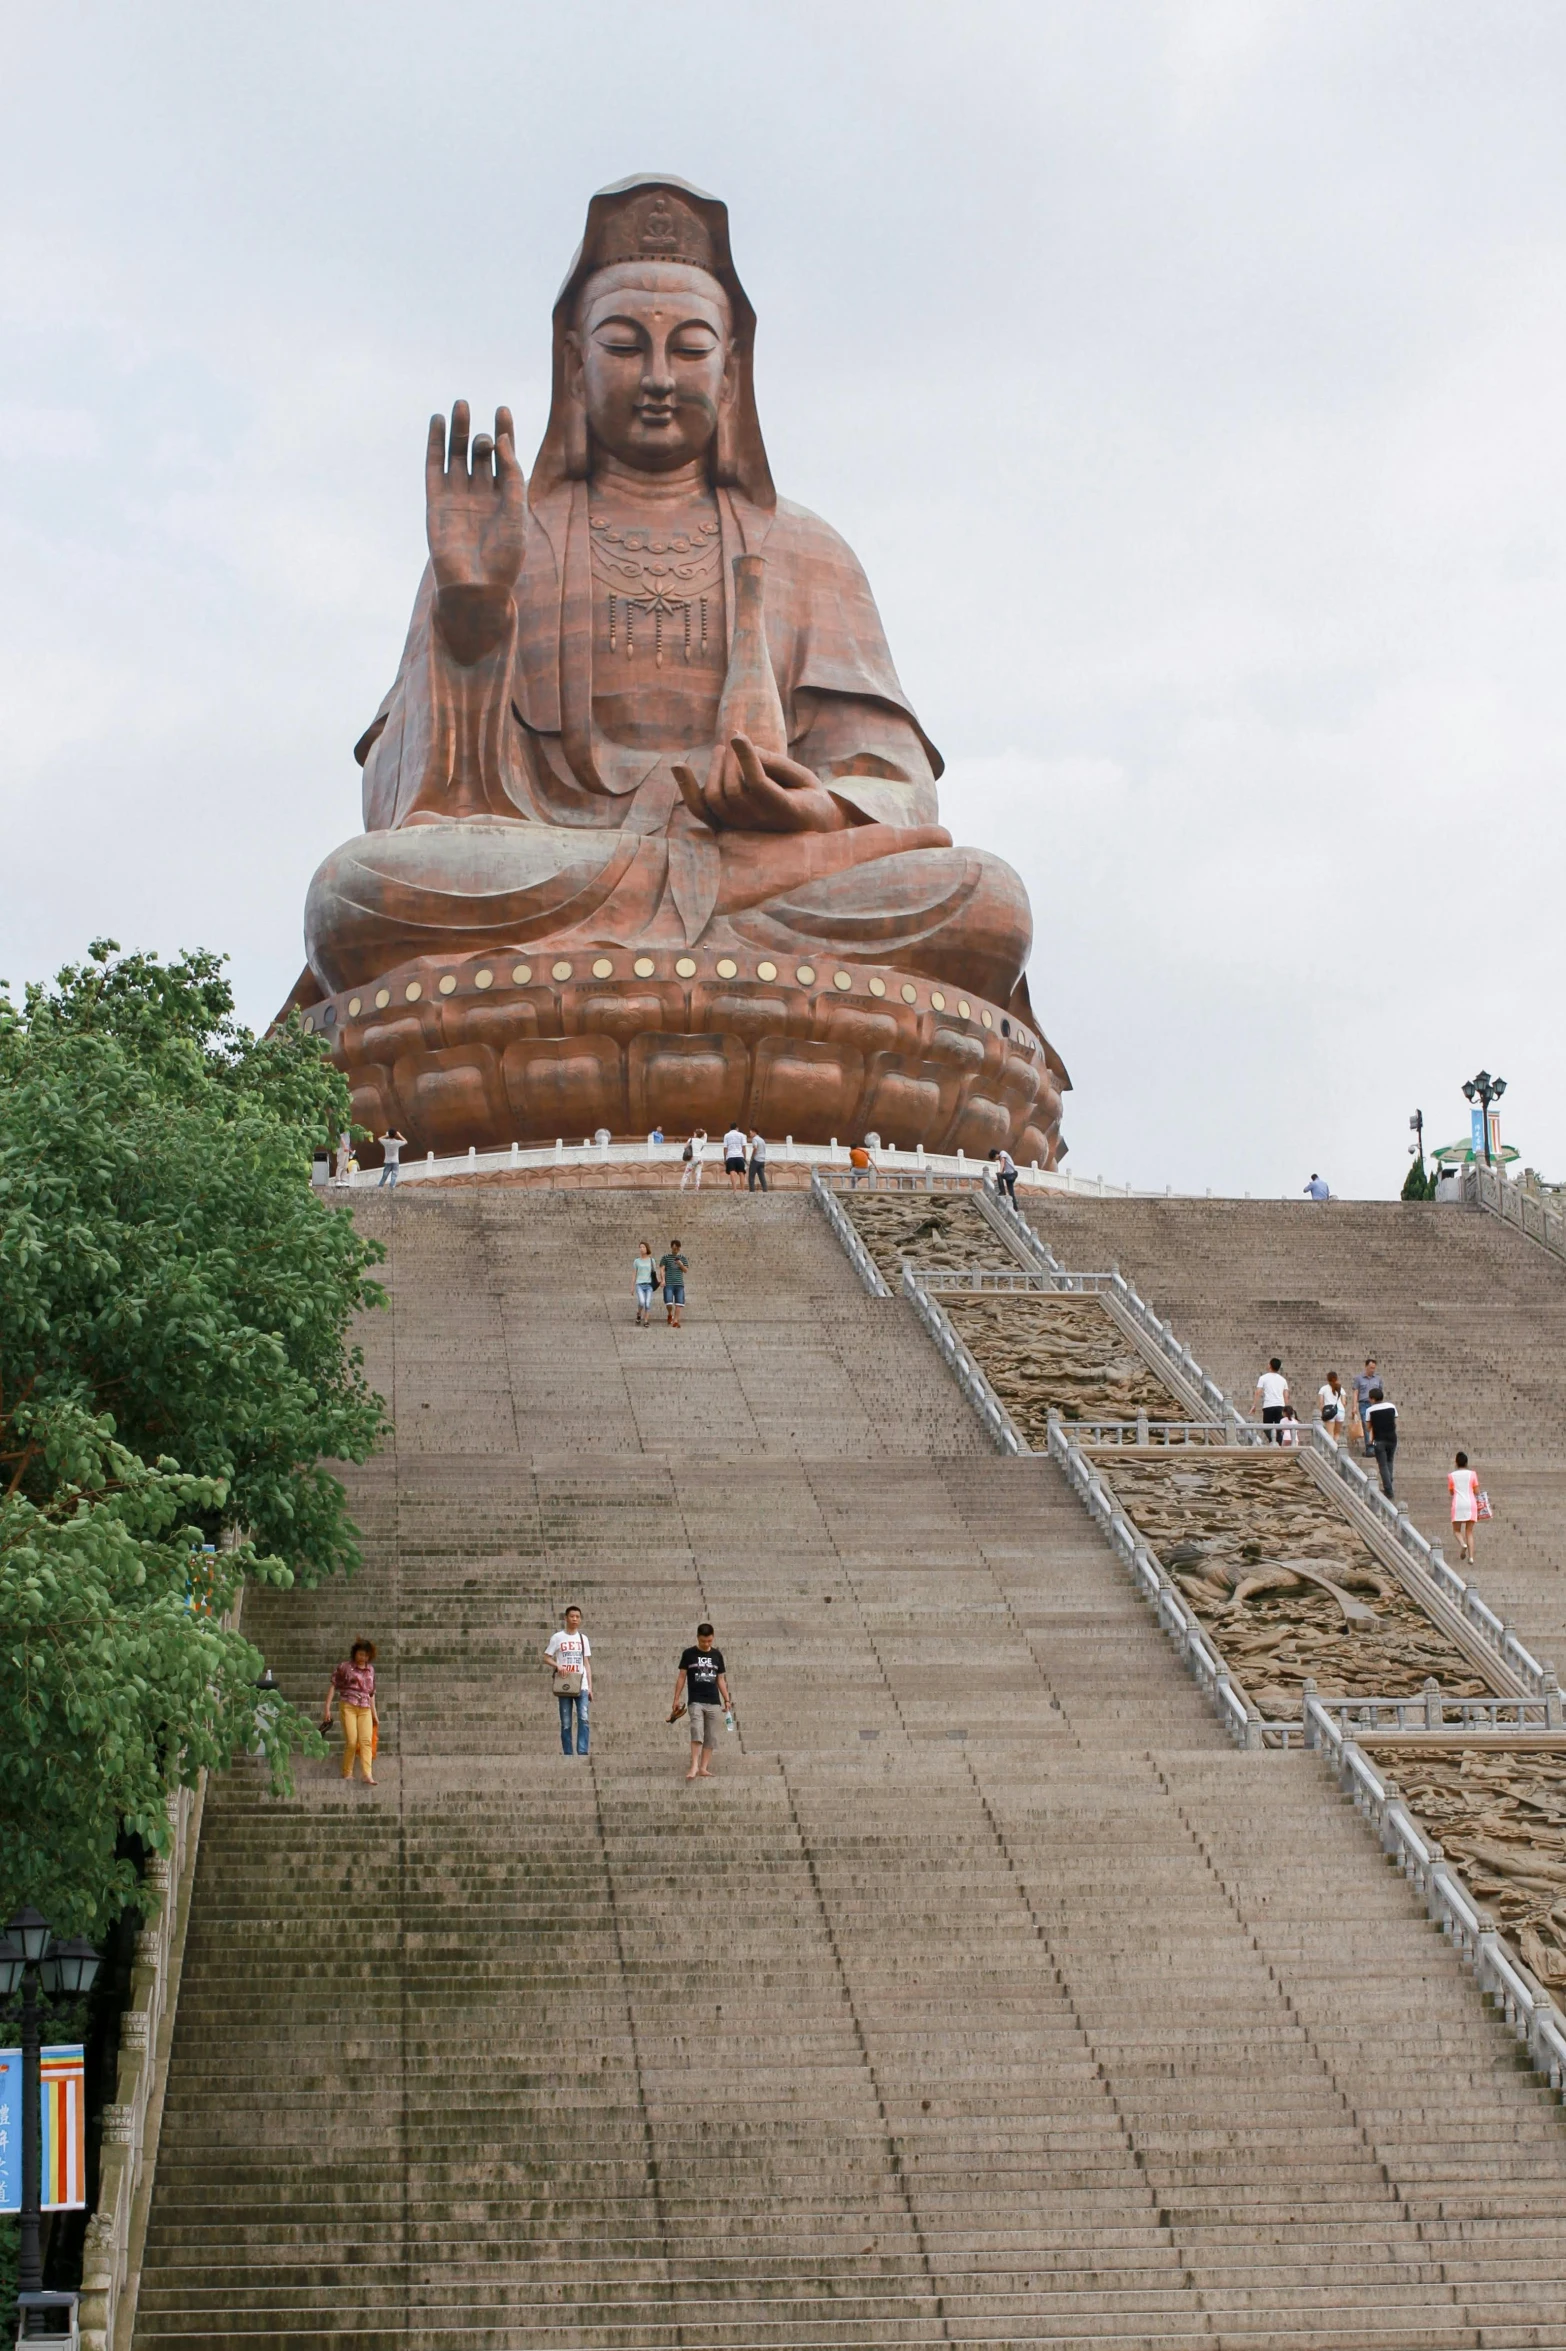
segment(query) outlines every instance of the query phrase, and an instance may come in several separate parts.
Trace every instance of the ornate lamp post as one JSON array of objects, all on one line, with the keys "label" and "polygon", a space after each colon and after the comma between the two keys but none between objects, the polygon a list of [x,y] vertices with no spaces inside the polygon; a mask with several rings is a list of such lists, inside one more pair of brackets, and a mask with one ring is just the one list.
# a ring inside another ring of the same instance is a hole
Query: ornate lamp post
[{"label": "ornate lamp post", "polygon": [[1484,1068],[1475,1077],[1464,1083],[1461,1090],[1470,1103],[1479,1102],[1482,1106],[1482,1126],[1486,1166],[1493,1165],[1490,1137],[1490,1110],[1492,1102],[1498,1101],[1505,1094],[1507,1081],[1502,1078],[1494,1077]]},{"label": "ornate lamp post", "polygon": [[41,2046],[40,1995],[78,1997],[90,1991],[100,1965],[99,1953],[83,1937],[57,1941],[43,1916],[29,1904],[13,1917],[0,1944],[0,1999],[22,1993],[22,2180],[18,2285],[22,2296],[42,2293],[40,2236],[41,2176],[40,2056]]}]

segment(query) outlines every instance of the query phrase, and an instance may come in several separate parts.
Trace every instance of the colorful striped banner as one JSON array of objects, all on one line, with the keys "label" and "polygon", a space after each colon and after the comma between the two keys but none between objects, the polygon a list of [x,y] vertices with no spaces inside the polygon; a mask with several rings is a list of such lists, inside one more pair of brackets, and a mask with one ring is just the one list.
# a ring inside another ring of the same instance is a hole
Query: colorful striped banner
[{"label": "colorful striped banner", "polygon": [[[40,2059],[41,2205],[43,2210],[81,2209],[85,2207],[84,2048],[79,2044],[45,2046]],[[21,2204],[22,2166],[21,2111],[22,2056],[20,2049],[0,2049],[0,2212],[18,2212]]]},{"label": "colorful striped banner", "polygon": [[81,2044],[47,2046],[41,2052],[40,2093],[42,2128],[41,2204],[43,2210],[81,2209],[85,2206],[84,2050]]}]

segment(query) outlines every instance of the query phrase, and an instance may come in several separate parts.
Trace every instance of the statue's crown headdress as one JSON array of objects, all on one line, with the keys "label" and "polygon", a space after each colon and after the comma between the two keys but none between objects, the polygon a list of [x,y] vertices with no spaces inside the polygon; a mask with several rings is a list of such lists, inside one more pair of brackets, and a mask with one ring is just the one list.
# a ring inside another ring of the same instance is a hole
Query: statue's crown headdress
[{"label": "statue's crown headdress", "polygon": [[657,188],[633,195],[606,213],[589,264],[596,269],[627,262],[660,262],[691,265],[714,274],[716,261],[713,237],[701,217],[670,190]]}]

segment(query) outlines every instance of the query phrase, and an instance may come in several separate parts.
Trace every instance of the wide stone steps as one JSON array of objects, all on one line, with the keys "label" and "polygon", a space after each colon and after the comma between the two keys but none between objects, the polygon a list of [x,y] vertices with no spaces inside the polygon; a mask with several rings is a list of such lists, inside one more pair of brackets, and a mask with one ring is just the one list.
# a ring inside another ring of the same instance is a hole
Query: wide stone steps
[{"label": "wide stone steps", "polygon": [[[1048,1463],[997,1460],[905,1308],[864,1299],[815,1210],[797,1195],[680,1204],[693,1277],[686,1331],[634,1330],[624,1280],[647,1208],[637,1195],[466,1191],[360,1204],[394,1243],[392,1312],[372,1335],[372,1374],[398,1402],[398,1447],[351,1476],[367,1559],[352,1585],[249,1597],[246,1622],[290,1696],[316,1711],[333,1661],[361,1631],[378,1641],[383,1742],[373,1792],[309,1762],[283,1802],[245,1765],[210,1790],[137,2327],[138,2345],[264,2344],[292,2351],[528,2351],[962,2343],[1277,2351],[1566,2343],[1566,2142],[1559,2111],[1311,1758],[1233,1752]],[[684,1787],[685,1737],[665,1724],[675,1656],[701,1614],[717,1621],[739,1704],[708,1787]],[[592,1760],[563,1759],[538,1649],[568,1598],[584,1605],[597,1668]]]}]

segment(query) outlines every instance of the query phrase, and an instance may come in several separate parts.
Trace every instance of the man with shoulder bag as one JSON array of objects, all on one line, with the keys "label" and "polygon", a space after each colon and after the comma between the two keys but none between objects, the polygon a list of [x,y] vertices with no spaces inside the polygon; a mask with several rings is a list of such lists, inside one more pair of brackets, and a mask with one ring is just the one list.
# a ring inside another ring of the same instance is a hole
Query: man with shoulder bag
[{"label": "man with shoulder bag", "polygon": [[582,1610],[574,1604],[565,1611],[564,1630],[555,1632],[542,1653],[553,1674],[552,1686],[558,1701],[562,1751],[568,1759],[573,1754],[572,1729],[575,1720],[575,1755],[585,1758],[589,1751],[589,1712],[591,1696],[591,1647],[582,1628]]}]

